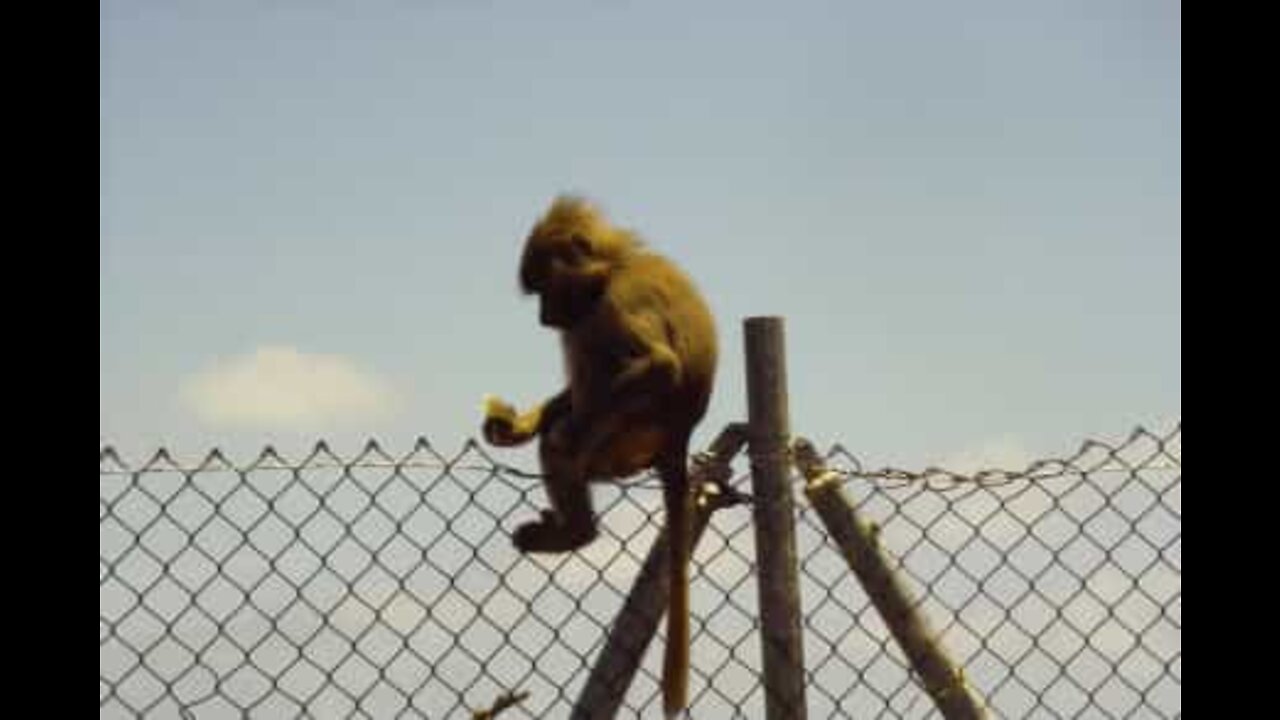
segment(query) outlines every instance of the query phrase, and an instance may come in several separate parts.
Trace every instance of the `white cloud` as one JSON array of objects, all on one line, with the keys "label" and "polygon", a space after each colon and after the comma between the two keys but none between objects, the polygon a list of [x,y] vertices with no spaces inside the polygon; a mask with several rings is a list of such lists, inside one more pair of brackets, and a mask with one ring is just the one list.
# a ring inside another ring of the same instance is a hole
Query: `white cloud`
[{"label": "white cloud", "polygon": [[341,422],[364,422],[386,415],[392,408],[392,395],[386,383],[341,356],[303,353],[294,348],[281,346],[264,346],[246,354],[218,361],[187,379],[180,390],[183,403],[202,421],[212,425],[270,429],[308,429]]}]

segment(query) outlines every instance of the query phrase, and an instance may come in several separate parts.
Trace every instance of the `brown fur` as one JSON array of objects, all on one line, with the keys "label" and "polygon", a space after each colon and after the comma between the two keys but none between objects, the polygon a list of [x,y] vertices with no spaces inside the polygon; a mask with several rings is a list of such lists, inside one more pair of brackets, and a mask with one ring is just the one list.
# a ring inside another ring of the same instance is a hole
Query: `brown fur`
[{"label": "brown fur", "polygon": [[499,400],[489,400],[483,434],[492,445],[515,446],[540,436],[539,450],[551,509],[518,528],[513,539],[522,552],[568,552],[589,543],[597,533],[588,482],[614,480],[654,467],[663,481],[670,553],[670,600],[663,682],[664,710],[671,717],[686,704],[689,657],[688,559],[694,501],[687,474],[687,453],[691,432],[707,411],[718,357],[714,318],[692,281],[671,261],[647,250],[632,233],[612,226],[595,207],[576,197],[559,197],[530,233],[520,263],[520,284],[525,293],[539,296],[541,324],[561,331],[569,387],[523,415]]}]

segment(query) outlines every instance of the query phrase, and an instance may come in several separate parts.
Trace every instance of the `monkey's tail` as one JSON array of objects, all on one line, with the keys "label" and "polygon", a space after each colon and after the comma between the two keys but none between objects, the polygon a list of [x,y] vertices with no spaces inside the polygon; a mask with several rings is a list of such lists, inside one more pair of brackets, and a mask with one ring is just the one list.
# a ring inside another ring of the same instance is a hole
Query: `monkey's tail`
[{"label": "monkey's tail", "polygon": [[678,453],[673,453],[664,459],[659,471],[663,481],[667,519],[670,589],[667,616],[667,632],[662,683],[664,712],[665,718],[673,718],[683,710],[687,703],[690,643],[689,560],[694,510],[694,497],[688,485],[687,440]]}]

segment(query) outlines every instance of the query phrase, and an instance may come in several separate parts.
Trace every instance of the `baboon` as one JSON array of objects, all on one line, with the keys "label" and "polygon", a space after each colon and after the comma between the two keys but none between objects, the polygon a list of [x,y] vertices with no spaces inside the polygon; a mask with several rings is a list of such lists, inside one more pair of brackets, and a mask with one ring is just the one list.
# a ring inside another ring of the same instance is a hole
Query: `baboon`
[{"label": "baboon", "polygon": [[483,431],[488,442],[500,446],[519,445],[538,435],[545,489],[552,508],[517,528],[512,541],[521,552],[568,552],[589,543],[597,533],[588,482],[616,480],[653,467],[663,482],[670,554],[670,595],[663,680],[664,710],[670,718],[686,705],[689,663],[688,569],[694,500],[688,477],[687,458],[691,433],[704,416],[711,395],[718,355],[715,323],[707,304],[691,280],[672,261],[647,249],[632,232],[613,226],[593,205],[578,197],[559,196],[527,237],[518,277],[523,292],[540,298],[540,324],[560,331],[568,387],[524,414],[498,399],[489,399]]}]

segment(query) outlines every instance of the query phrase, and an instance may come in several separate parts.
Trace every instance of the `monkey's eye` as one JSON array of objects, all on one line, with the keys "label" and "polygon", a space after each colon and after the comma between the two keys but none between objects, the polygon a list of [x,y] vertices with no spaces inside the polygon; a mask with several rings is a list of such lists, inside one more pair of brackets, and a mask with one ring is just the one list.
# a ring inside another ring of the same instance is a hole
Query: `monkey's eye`
[{"label": "monkey's eye", "polygon": [[578,261],[575,257],[561,256],[551,258],[548,274],[546,276],[549,282],[553,279],[562,280],[572,275],[578,265]]},{"label": "monkey's eye", "polygon": [[569,239],[567,246],[572,251],[574,259],[579,259],[583,257],[587,257],[591,255],[592,247],[590,242],[585,236],[578,234],[574,234]]}]

